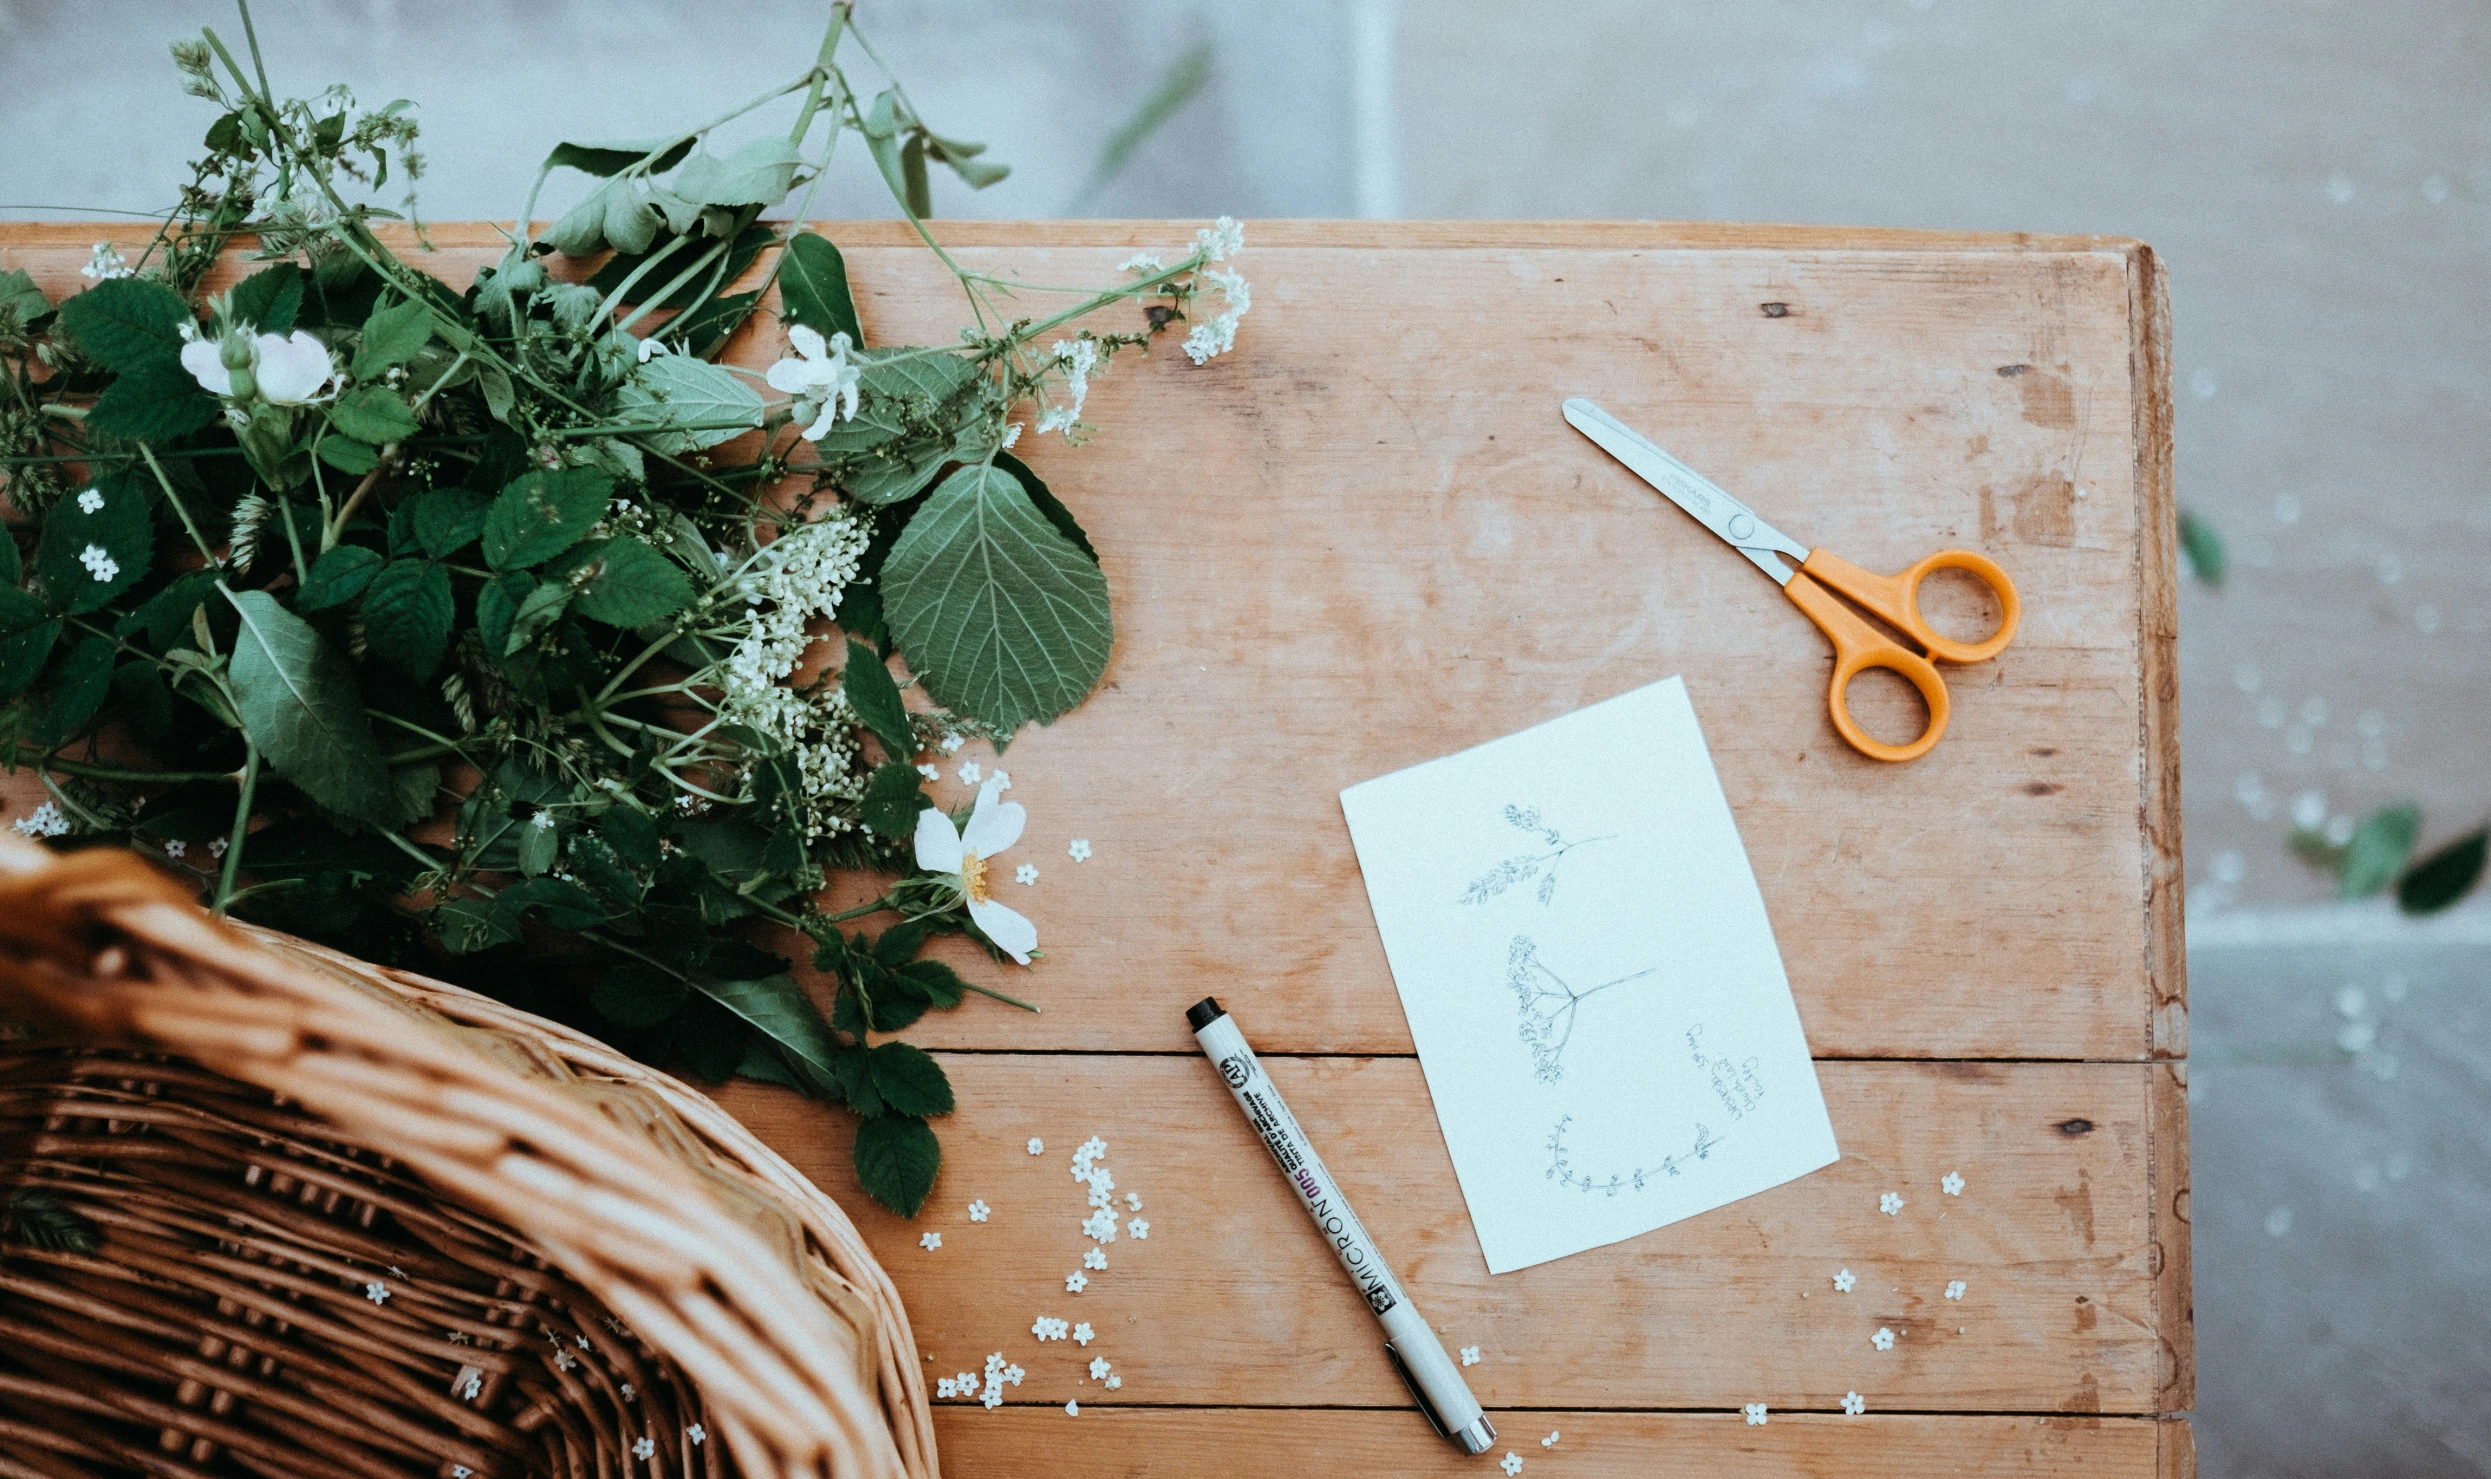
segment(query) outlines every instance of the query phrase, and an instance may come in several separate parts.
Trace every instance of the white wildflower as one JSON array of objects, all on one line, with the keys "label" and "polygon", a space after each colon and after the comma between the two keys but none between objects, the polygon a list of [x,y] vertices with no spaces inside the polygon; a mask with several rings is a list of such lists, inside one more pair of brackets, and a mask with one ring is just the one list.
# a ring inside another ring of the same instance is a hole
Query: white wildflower
[{"label": "white wildflower", "polygon": [[1941,1181],[1941,1189],[1945,1195],[1960,1197],[1966,1183],[1960,1172],[1950,1172]]},{"label": "white wildflower", "polygon": [[179,839],[169,839],[162,844],[162,850],[167,858],[177,860],[183,857],[187,849],[187,843]]},{"label": "white wildflower", "polygon": [[386,1283],[379,1282],[367,1282],[364,1287],[364,1297],[377,1306],[385,1305],[392,1292]]},{"label": "white wildflower", "polygon": [[1068,854],[1074,862],[1085,862],[1093,855],[1090,841],[1085,838],[1071,839],[1068,848]]},{"label": "white wildflower", "polygon": [[99,489],[91,487],[78,494],[76,502],[81,511],[91,515],[101,510],[105,503],[105,497]]},{"label": "white wildflower", "polygon": [[1149,1233],[1150,1224],[1145,1220],[1138,1218],[1133,1218],[1127,1224],[1126,1230],[1132,1238],[1139,1240],[1146,1240]]},{"label": "white wildflower", "polygon": [[1023,915],[992,900],[988,880],[989,860],[1019,839],[1026,822],[1026,811],[1020,804],[996,801],[997,788],[990,782],[981,788],[968,823],[956,830],[948,815],[929,806],[920,812],[914,840],[915,862],[920,869],[952,876],[971,919],[995,946],[1025,965],[1038,942],[1037,927]]},{"label": "white wildflower", "polygon": [[1519,1455],[1509,1450],[1498,1466],[1508,1476],[1518,1475],[1525,1464]]},{"label": "white wildflower", "polygon": [[80,562],[90,573],[93,579],[99,582],[108,583],[116,579],[120,569],[117,562],[103,546],[89,543],[79,555]]},{"label": "white wildflower", "polygon": [[1086,1347],[1095,1336],[1093,1328],[1089,1322],[1084,1321],[1074,1325],[1071,1331],[1071,1338],[1076,1344]]},{"label": "white wildflower", "polygon": [[70,830],[70,824],[55,801],[46,800],[28,815],[12,823],[12,830],[25,837],[47,837],[63,835]]},{"label": "white wildflower", "polygon": [[1103,1381],[1110,1371],[1112,1364],[1104,1356],[1093,1358],[1089,1364],[1089,1373],[1092,1379]]},{"label": "white wildflower", "polygon": [[1065,1285],[1067,1292],[1078,1294],[1085,1289],[1089,1279],[1086,1274],[1078,1270],[1066,1276]]},{"label": "white wildflower", "polygon": [[1026,1150],[1029,1155],[1034,1156],[1042,1154],[1044,1149],[1043,1140],[1037,1137],[1030,1137],[1026,1144]]},{"label": "white wildflower", "polygon": [[1101,357],[1097,343],[1086,335],[1077,339],[1055,341],[1052,350],[1055,362],[1063,368],[1069,405],[1047,409],[1037,422],[1038,433],[1064,431],[1068,437],[1075,428],[1086,402],[1089,378],[1100,367]]},{"label": "white wildflower", "polygon": [[634,1457],[646,1461],[654,1456],[656,1449],[653,1439],[644,1436],[633,1443],[632,1452]]},{"label": "white wildflower", "polygon": [[978,784],[982,778],[982,771],[980,766],[975,760],[961,763],[957,772],[958,779],[965,784]]},{"label": "white wildflower", "polygon": [[1119,1390],[1122,1385],[1122,1374],[1112,1374],[1106,1380],[1105,1385],[1110,1390]]},{"label": "white wildflower", "polygon": [[946,1399],[955,1397],[957,1393],[957,1386],[955,1378],[950,1376],[942,1376],[937,1381],[935,1395],[937,1399]]},{"label": "white wildflower", "polygon": [[1906,1204],[1905,1199],[1898,1193],[1890,1191],[1881,1194],[1879,1201],[1880,1211],[1890,1216],[1897,1215]]},{"label": "white wildflower", "polygon": [[971,1221],[982,1223],[988,1221],[992,1209],[980,1198],[971,1202],[966,1210]]},{"label": "white wildflower", "polygon": [[1022,863],[1015,868],[1015,880],[1022,885],[1034,885],[1039,879],[1039,870],[1034,863]]},{"label": "white wildflower", "polygon": [[947,755],[957,752],[965,743],[964,737],[956,733],[946,733],[942,738],[937,747],[941,752]]},{"label": "white wildflower", "polygon": [[1852,1290],[1856,1282],[1856,1276],[1846,1267],[1838,1271],[1832,1282],[1838,1292],[1848,1293]]},{"label": "white wildflower", "polygon": [[553,814],[548,810],[539,809],[530,819],[530,825],[537,830],[552,830],[556,824]]},{"label": "white wildflower", "polygon": [[1553,1448],[1559,1440],[1561,1435],[1559,1430],[1552,1430],[1550,1434],[1540,1440],[1541,1444],[1544,1448]]},{"label": "white wildflower", "polygon": [[776,361],[764,375],[770,387],[797,397],[805,407],[818,407],[818,413],[801,435],[815,442],[831,430],[841,413],[852,419],[857,414],[861,369],[848,361],[851,343],[845,332],[834,333],[827,342],[818,331],[799,323],[788,328],[789,342],[798,354]]},{"label": "white wildflower", "polygon": [[705,1428],[701,1423],[695,1422],[686,1429],[686,1436],[693,1445],[697,1446],[705,1443],[707,1435]]},{"label": "white wildflower", "polygon": [[1141,1196],[1137,1191],[1127,1193],[1127,1202],[1130,1209],[1136,1211],[1141,1210],[1143,1204]]},{"label": "white wildflower", "polygon": [[1460,1363],[1464,1366],[1469,1366],[1477,1364],[1482,1360],[1481,1349],[1478,1345],[1462,1346],[1459,1351]]},{"label": "white wildflower", "polygon": [[1896,1340],[1895,1332],[1887,1327],[1880,1327],[1872,1337],[1872,1344],[1875,1349],[1882,1351],[1891,1350]]},{"label": "white wildflower", "polygon": [[927,781],[934,781],[940,779],[940,772],[937,766],[931,763],[924,763],[916,767],[919,774]]},{"label": "white wildflower", "polygon": [[929,1231],[921,1236],[920,1243],[921,1248],[931,1251],[938,1249],[943,1245],[940,1232]]},{"label": "white wildflower", "polygon": [[[203,388],[218,396],[238,400],[255,397],[272,405],[298,405],[315,401],[336,379],[337,367],[328,346],[308,331],[296,330],[287,335],[252,334],[248,324],[231,327],[222,339],[194,338],[180,350],[180,363]],[[244,396],[235,383],[235,368],[225,363],[230,348],[232,355],[242,359],[250,395]]]},{"label": "white wildflower", "polygon": [[1084,1252],[1083,1261],[1085,1268],[1095,1270],[1103,1270],[1108,1266],[1106,1255],[1101,1247],[1094,1246]]},{"label": "white wildflower", "polygon": [[1765,1403],[1747,1403],[1743,1408],[1747,1425],[1756,1426],[1766,1425],[1768,1421],[1768,1409]]},{"label": "white wildflower", "polygon": [[1009,422],[1001,435],[999,446],[1007,451],[1016,445],[1025,428],[1021,422]]},{"label": "white wildflower", "polygon": [[123,256],[108,242],[97,242],[92,245],[89,262],[79,270],[81,276],[97,281],[125,278],[134,276],[134,270]]},{"label": "white wildflower", "polygon": [[1224,215],[1211,226],[1198,231],[1195,240],[1196,248],[1211,262],[1221,262],[1242,249],[1243,239],[1242,225],[1232,218]]},{"label": "white wildflower", "polygon": [[1078,1416],[1080,1411],[1077,1399],[1067,1401],[1064,1410],[1068,1416]]},{"label": "white wildflower", "polygon": [[998,766],[990,772],[997,785],[998,791],[1007,791],[1011,789],[1013,784],[1007,771]]},{"label": "white wildflower", "polygon": [[1944,1297],[1951,1301],[1959,1301],[1964,1297],[1967,1287],[1966,1282],[1961,1280],[1949,1281],[1944,1292]]},{"label": "white wildflower", "polygon": [[1842,1411],[1848,1416],[1859,1416],[1865,1411],[1865,1400],[1858,1392],[1847,1392],[1841,1403]]}]

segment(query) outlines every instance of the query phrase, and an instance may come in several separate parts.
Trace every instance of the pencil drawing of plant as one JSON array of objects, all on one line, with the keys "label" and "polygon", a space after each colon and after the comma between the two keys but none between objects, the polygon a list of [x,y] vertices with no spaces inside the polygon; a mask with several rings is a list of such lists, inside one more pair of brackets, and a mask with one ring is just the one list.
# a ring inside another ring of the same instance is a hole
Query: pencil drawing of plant
[{"label": "pencil drawing of plant", "polygon": [[1581,1171],[1574,1166],[1564,1138],[1573,1118],[1567,1115],[1560,1118],[1545,1141],[1550,1160],[1545,1177],[1563,1187],[1583,1193],[1599,1191],[1612,1198],[1622,1191],[1640,1192],[1657,1183],[1659,1176],[1681,1177],[1690,1160],[1708,1160],[1711,1151],[1721,1145],[1723,1137],[1713,1134],[1702,1122],[1696,1122],[1691,1145],[1687,1152],[1665,1155],[1654,1165],[1633,1167],[1623,1172],[1611,1171],[1606,1177]]},{"label": "pencil drawing of plant", "polygon": [[1614,833],[1568,842],[1560,829],[1545,824],[1538,809],[1508,804],[1502,812],[1506,822],[1517,830],[1536,838],[1546,851],[1520,853],[1507,858],[1469,884],[1457,901],[1461,904],[1478,904],[1500,896],[1516,884],[1538,879],[1537,899],[1544,906],[1553,900],[1560,862],[1575,848],[1613,839]]},{"label": "pencil drawing of plant", "polygon": [[1599,993],[1655,975],[1657,965],[1579,991],[1538,958],[1536,943],[1527,935],[1516,935],[1510,945],[1507,971],[1508,983],[1518,999],[1518,1035],[1532,1054],[1535,1074],[1542,1082],[1553,1084],[1562,1079],[1562,1055],[1576,1025],[1581,1005]]}]

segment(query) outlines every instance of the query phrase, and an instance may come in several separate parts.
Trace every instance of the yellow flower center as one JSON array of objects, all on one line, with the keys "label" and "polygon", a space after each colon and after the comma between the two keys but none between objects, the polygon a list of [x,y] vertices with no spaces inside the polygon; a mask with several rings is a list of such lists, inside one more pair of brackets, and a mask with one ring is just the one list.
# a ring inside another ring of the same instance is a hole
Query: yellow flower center
[{"label": "yellow flower center", "polygon": [[986,861],[973,851],[964,849],[960,870],[962,892],[968,903],[986,902],[991,897],[987,880],[988,867]]}]

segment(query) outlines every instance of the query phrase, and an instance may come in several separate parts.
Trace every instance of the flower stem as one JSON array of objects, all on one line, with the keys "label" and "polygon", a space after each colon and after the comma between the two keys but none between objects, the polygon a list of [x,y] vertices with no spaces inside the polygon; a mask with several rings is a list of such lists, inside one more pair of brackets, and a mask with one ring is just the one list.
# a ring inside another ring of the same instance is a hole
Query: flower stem
[{"label": "flower stem", "polygon": [[233,898],[251,815],[260,764],[260,755],[257,747],[246,740],[247,756],[239,791],[233,827],[228,842],[212,912],[221,917],[225,915]]}]

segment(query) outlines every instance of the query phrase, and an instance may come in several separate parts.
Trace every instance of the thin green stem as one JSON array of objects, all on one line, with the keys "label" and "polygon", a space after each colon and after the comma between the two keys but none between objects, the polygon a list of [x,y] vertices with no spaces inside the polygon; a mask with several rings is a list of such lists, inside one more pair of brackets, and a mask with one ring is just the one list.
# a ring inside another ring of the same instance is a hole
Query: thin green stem
[{"label": "thin green stem", "polygon": [[230,771],[154,771],[136,770],[91,762],[75,761],[29,752],[26,746],[18,745],[8,759],[9,766],[24,765],[30,768],[77,776],[86,779],[127,784],[173,784],[237,780],[238,773]]},{"label": "thin green stem", "polygon": [[221,917],[226,913],[232,900],[245,846],[260,766],[260,754],[257,746],[246,741],[247,754],[238,795],[234,821],[223,861],[216,897],[211,911]]},{"label": "thin green stem", "polygon": [[202,556],[211,566],[220,564],[218,556],[204,539],[181,498],[150,447],[143,441],[140,445],[141,453],[158,482],[167,499],[175,509],[184,527]]}]

